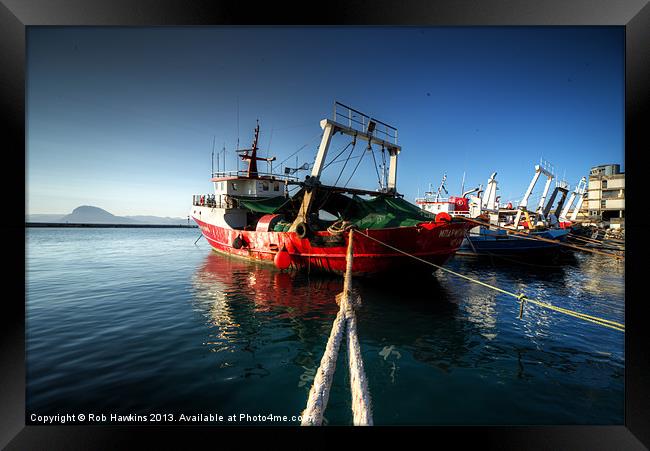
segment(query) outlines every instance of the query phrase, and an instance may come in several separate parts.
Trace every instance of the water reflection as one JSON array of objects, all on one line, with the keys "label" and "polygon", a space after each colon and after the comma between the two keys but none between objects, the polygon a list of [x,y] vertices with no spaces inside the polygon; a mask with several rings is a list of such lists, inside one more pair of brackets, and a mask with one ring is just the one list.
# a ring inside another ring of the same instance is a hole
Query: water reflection
[{"label": "water reflection", "polygon": [[525,255],[518,256],[496,255],[474,256],[456,255],[452,260],[470,264],[473,263],[484,267],[489,266],[497,268],[502,268],[517,267],[532,274],[539,273],[546,270],[556,270],[564,268],[568,266],[575,266],[579,264],[579,260],[573,250],[567,249],[561,249],[549,254]]},{"label": "water reflection", "polygon": [[601,295],[606,292],[622,300],[624,296],[624,288],[625,266],[624,261],[618,260],[610,257],[598,255],[579,255],[579,264],[575,270],[571,272],[571,277],[568,277],[566,281],[571,287],[577,290],[582,290],[591,295]]},{"label": "water reflection", "polygon": [[[337,312],[337,307],[332,301],[332,296],[342,290],[342,279],[338,277],[310,277],[300,272],[282,272],[269,265],[247,261],[214,253],[210,253],[194,276],[193,282],[197,299],[208,302],[215,301],[220,304],[222,300],[238,302],[244,299],[252,302],[251,308],[258,312],[270,311],[275,308],[283,308],[289,316],[301,316],[307,313],[329,315]],[[219,310],[214,312],[218,317]]]},{"label": "water reflection", "polygon": [[[235,374],[239,368],[241,377],[260,376],[268,375],[269,367],[291,364],[305,373],[296,377],[296,384],[308,390],[319,362],[322,351],[321,347],[329,332],[329,327],[338,310],[334,296],[342,290],[342,281],[341,277],[322,275],[314,276],[299,272],[281,272],[272,266],[221,255],[216,253],[209,253],[192,279],[195,309],[205,316],[209,336],[205,343],[214,352],[231,354],[220,367],[230,367]],[[250,360],[244,366],[241,360]],[[250,355],[247,359],[242,353]]]},{"label": "water reflection", "polygon": [[[340,276],[317,275],[293,272],[283,273],[272,267],[211,253],[205,260],[193,278],[195,308],[204,314],[210,331],[210,339],[206,344],[217,351],[256,351],[265,336],[282,337],[298,349],[291,362],[302,370],[297,384],[308,389],[319,364],[325,342],[338,309],[334,296],[342,290],[343,282]],[[394,278],[354,279],[354,285],[362,297],[362,306],[358,313],[360,341],[365,352],[372,355],[372,360],[384,368],[383,373],[394,383],[400,359],[407,353],[416,360],[426,363],[446,372],[459,365],[463,354],[469,346],[469,336],[475,332],[475,324],[488,336],[496,323],[494,310],[489,307],[491,295],[482,297],[487,304],[475,307],[474,323],[466,321],[457,313],[462,299],[445,288],[433,275],[429,274],[423,286],[423,279]]]},{"label": "water reflection", "polygon": [[[475,384],[477,380],[510,387],[518,382],[523,393],[529,389],[528,384],[535,384],[549,391],[542,396],[557,401],[556,387],[570,393],[572,385],[584,384],[595,389],[615,389],[619,394],[624,368],[622,337],[549,311],[528,305],[522,320],[518,319],[519,305],[516,299],[458,278],[443,271],[426,274],[403,274],[372,279],[356,278],[353,283],[363,299],[358,315],[358,328],[365,367],[375,395],[399,397],[405,383],[421,376],[423,385],[433,377],[443,384],[458,378]],[[210,253],[193,276],[194,309],[204,316],[208,336],[205,345],[219,356],[221,377],[268,378],[290,386],[297,405],[302,405],[315,376],[337,309],[334,296],[342,290],[342,277],[280,271],[271,266]],[[599,308],[609,308],[606,317],[612,318],[612,293],[622,293],[622,266],[579,255],[564,266],[530,267],[502,262],[487,264],[467,259],[450,261],[449,268],[489,284],[542,301],[596,314]],[[330,410],[333,418],[349,415],[348,371],[337,371]],[[609,291],[591,294],[595,287],[605,288],[611,283]],[[345,367],[346,352],[342,350],[340,366]]]},{"label": "water reflection", "polygon": [[531,280],[536,280],[544,282],[553,282],[564,276],[570,269],[579,266],[580,263],[573,254],[567,254],[562,257],[563,261],[552,263],[546,260],[537,260],[533,259],[521,260],[506,259],[505,257],[493,258],[489,257],[481,258],[475,258],[457,257],[453,259],[450,265],[451,269],[460,268],[469,272],[465,275],[474,276],[481,276],[487,273],[499,275],[506,274],[514,280],[521,282],[527,282]]},{"label": "water reflection", "polygon": [[[30,283],[27,402],[30,407],[52,415],[65,406],[73,412],[103,408],[122,413],[155,411],[276,413],[292,415],[304,409],[308,391],[321,359],[337,308],[333,297],[342,290],[342,277],[281,272],[270,266],[224,256],[192,246],[194,231],[170,243],[171,231],[159,230],[155,238],[145,238],[136,228],[102,232],[103,243],[114,243],[110,270],[103,270],[87,281],[86,234],[79,235],[75,246],[66,246],[66,270],[61,273],[59,248],[29,262]],[[364,302],[358,315],[360,341],[377,424],[620,424],[623,417],[624,334],[529,305],[519,321],[517,300],[437,270],[436,274],[393,274],[374,280],[354,279]],[[445,267],[514,292],[522,291],[535,299],[617,321],[624,321],[624,265],[606,257],[575,253],[575,261],[554,268],[452,259]],[[346,351],[341,351],[326,415],[331,424],[350,424],[350,398]],[[56,242],[56,231],[41,231],[48,234],[47,242]]]},{"label": "water reflection", "polygon": [[282,272],[271,266],[220,255],[211,252],[193,277],[194,299],[197,309],[203,312],[215,339],[220,339],[219,344],[226,346],[233,344],[244,337],[254,336],[271,319],[291,328],[299,338],[309,341],[311,332],[305,325],[310,321],[333,318],[338,309],[334,301],[334,295],[342,290],[342,279],[333,277],[307,277],[303,274],[294,272]]},{"label": "water reflection", "polygon": [[471,337],[475,332],[476,327],[471,323],[464,321],[459,311],[462,295],[445,288],[432,274],[411,281],[385,279],[371,283],[360,279],[357,286],[365,302],[359,314],[362,345],[369,346],[379,358],[378,364],[384,383],[396,383],[396,373],[403,358],[408,357],[436,368],[444,372],[449,372],[455,367],[461,366],[465,355],[472,346]]},{"label": "water reflection", "polygon": [[[498,342],[509,344],[504,348],[507,354],[516,353],[520,377],[525,377],[525,368],[530,365],[557,370],[566,374],[577,372],[594,365],[606,365],[595,370],[593,374],[607,374],[606,368],[612,372],[608,375],[619,380],[624,362],[622,335],[579,320],[528,304],[525,309],[523,320],[518,320],[518,305],[517,300],[505,295],[488,296],[485,289],[475,285],[468,287],[464,303],[467,319],[481,325],[481,334],[488,339],[485,331],[500,314],[502,322],[495,329],[507,334]],[[608,257],[577,252],[563,255],[563,266],[525,266],[500,262],[483,266],[475,260],[457,260],[455,270],[514,293],[523,293],[536,300],[618,321],[623,321],[624,311],[624,263]],[[458,286],[458,281],[448,280],[454,278],[437,275],[452,286]],[[491,310],[489,315],[481,316],[482,307]]]}]

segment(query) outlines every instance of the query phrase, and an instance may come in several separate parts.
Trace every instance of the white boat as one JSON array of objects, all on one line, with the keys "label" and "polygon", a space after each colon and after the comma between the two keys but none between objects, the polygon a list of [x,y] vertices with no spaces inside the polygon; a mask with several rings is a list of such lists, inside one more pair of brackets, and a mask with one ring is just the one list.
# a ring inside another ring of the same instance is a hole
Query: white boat
[{"label": "white boat", "polygon": [[[446,176],[444,176],[442,182],[435,195],[431,192],[425,193],[425,197],[416,199],[416,203],[429,212],[445,212],[451,216],[460,216],[487,222],[492,226],[477,226],[468,231],[467,235],[456,255],[478,256],[501,255],[526,255],[556,252],[571,229],[561,228],[557,216],[560,211],[564,212],[563,205],[567,190],[564,185],[558,184],[549,201],[545,202],[553,177],[552,172],[537,164],[533,180],[516,210],[510,203],[504,206],[499,206],[498,185],[495,171],[490,177],[484,191],[481,186],[466,192],[460,197],[441,198],[441,192],[447,193],[445,186]],[[541,174],[547,175],[547,182],[536,213],[530,212],[526,209],[529,198],[538,179]],[[550,212],[558,193],[562,196],[554,212]],[[507,229],[511,229],[519,234],[509,233]]]}]

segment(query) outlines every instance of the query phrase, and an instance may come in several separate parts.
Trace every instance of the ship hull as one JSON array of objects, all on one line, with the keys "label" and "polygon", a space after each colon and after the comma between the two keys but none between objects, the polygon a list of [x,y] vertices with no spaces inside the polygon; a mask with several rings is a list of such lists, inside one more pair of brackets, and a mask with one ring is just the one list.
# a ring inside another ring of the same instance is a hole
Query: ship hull
[{"label": "ship hull", "polygon": [[498,236],[472,235],[464,240],[458,252],[459,255],[478,256],[489,256],[493,255],[506,256],[521,256],[542,255],[546,254],[551,255],[562,247],[560,242],[564,240],[569,230],[552,230],[536,234],[532,234],[544,238],[556,240],[556,242],[552,242],[522,238],[510,235]]},{"label": "ship hull", "polygon": [[[332,234],[326,231],[313,232],[309,237],[301,238],[294,232],[270,232],[241,230],[225,227],[193,216],[194,221],[198,224],[204,237],[215,251],[252,260],[273,263],[276,253],[285,247],[291,259],[291,268],[342,274],[346,268],[346,255],[348,243],[348,233]],[[462,222],[442,223],[423,223],[416,226],[379,229],[364,229],[360,231],[382,242],[432,263],[442,265],[458,250],[468,227],[467,223]],[[355,234],[353,241],[353,253],[354,257],[352,270],[354,275],[372,275],[390,272],[406,271],[423,267],[431,271],[431,267],[401,253],[393,250],[360,234]]]}]

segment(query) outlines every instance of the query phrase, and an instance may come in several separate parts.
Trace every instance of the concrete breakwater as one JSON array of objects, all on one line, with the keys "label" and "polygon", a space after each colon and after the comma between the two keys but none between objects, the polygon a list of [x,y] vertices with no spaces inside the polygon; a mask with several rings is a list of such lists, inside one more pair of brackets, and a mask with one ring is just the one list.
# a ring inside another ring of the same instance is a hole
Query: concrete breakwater
[{"label": "concrete breakwater", "polygon": [[198,226],[193,224],[184,225],[180,224],[179,225],[161,224],[162,225],[154,224],[96,224],[74,223],[59,223],[37,222],[26,222],[26,227],[74,227],[81,228],[79,227],[96,228],[198,228]]}]

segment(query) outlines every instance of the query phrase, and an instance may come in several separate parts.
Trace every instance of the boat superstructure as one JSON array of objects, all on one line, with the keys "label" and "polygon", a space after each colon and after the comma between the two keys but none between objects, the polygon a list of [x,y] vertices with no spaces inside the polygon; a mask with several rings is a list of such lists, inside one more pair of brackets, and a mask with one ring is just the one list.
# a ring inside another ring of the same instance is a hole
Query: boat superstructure
[{"label": "boat superstructure", "polygon": [[497,187],[496,172],[493,172],[487,182],[485,191],[482,185],[476,188],[463,192],[461,196],[456,196],[442,197],[441,193],[449,194],[446,188],[446,174],[444,174],[440,185],[435,193],[431,190],[426,192],[424,197],[417,197],[414,202],[424,210],[435,214],[442,212],[446,213],[452,216],[461,217],[477,218],[482,215],[498,211],[499,207],[499,196],[497,196]]},{"label": "boat superstructure", "polygon": [[421,207],[425,211],[435,214],[443,212],[453,216],[459,216],[466,217],[471,216],[470,207],[470,199],[466,198],[467,194],[478,190],[473,190],[466,193],[459,197],[453,196],[443,197],[442,192],[448,195],[446,187],[446,174],[444,174],[441,182],[436,192],[433,192],[431,184],[429,186],[429,191],[425,192],[423,197],[419,197],[415,199],[415,203]]},{"label": "boat superstructure", "polygon": [[[578,214],[581,208],[586,195],[587,179],[583,176],[580,180],[571,194],[566,204],[560,213],[559,219],[561,228],[564,228],[570,226],[572,222],[576,220]],[[577,202],[575,207],[570,215],[569,214],[574,201],[577,197]]]},{"label": "boat superstructure", "polygon": [[[471,230],[460,252],[478,255],[535,255],[557,251],[569,231],[560,228],[557,218],[560,214],[568,191],[568,185],[564,182],[557,183],[548,201],[546,199],[552,182],[555,177],[550,163],[541,160],[539,165],[535,165],[535,171],[530,184],[517,208],[513,209],[511,205],[501,209],[497,204],[487,202],[493,208],[487,208],[490,226],[481,226]],[[546,182],[537,208],[532,212],[527,209],[529,199],[537,182],[542,175],[546,177]],[[506,229],[511,229],[520,234],[524,232],[527,236],[509,234]],[[558,195],[560,195],[555,210],[551,211]]]},{"label": "boat superstructure", "polygon": [[[562,212],[568,211],[575,195],[564,205],[568,187],[565,182],[557,183],[548,201],[546,201],[554,176],[551,164],[542,161],[535,168],[535,172],[527,190],[517,208],[513,208],[511,204],[503,205],[499,204],[497,173],[493,172],[487,181],[485,191],[482,186],[463,193],[463,203],[468,207],[458,212],[447,199],[440,199],[440,187],[435,197],[431,192],[425,193],[429,196],[415,200],[423,209],[434,208],[452,215],[478,219],[487,224],[474,226],[468,233],[458,253],[462,255],[523,255],[557,250],[569,231],[562,228],[558,217],[562,219]],[[533,211],[527,209],[530,197],[537,182],[541,176],[546,176],[546,181],[539,203]],[[519,234],[523,233],[527,235],[523,237],[510,233],[505,229],[511,229]],[[585,187],[580,184],[576,189],[576,195]],[[442,188],[447,178],[443,177]],[[549,243],[549,239],[557,241]],[[458,199],[452,196],[448,199]]]}]

